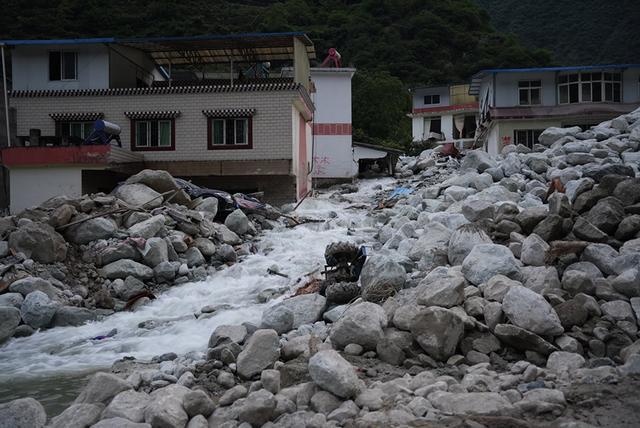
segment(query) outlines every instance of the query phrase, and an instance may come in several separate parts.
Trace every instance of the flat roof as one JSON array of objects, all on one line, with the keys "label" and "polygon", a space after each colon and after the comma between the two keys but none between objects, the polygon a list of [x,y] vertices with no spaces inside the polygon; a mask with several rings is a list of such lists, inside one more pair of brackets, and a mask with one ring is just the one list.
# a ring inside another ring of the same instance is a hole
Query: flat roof
[{"label": "flat roof", "polygon": [[379,145],[364,143],[353,141],[352,144],[354,146],[362,147],[371,149],[385,152],[395,154],[402,154],[405,152],[401,150]]},{"label": "flat roof", "polygon": [[281,32],[279,33],[248,33],[221,35],[178,36],[146,37],[141,38],[131,37],[119,37],[31,40],[0,40],[0,45],[11,46],[62,45],[109,44],[132,47],[148,53],[158,65],[181,64],[190,64],[223,63],[231,61],[238,62],[255,62],[294,59],[294,46],[293,39],[299,40],[306,48],[307,55],[311,59],[315,59],[315,49],[313,43],[304,32]]}]

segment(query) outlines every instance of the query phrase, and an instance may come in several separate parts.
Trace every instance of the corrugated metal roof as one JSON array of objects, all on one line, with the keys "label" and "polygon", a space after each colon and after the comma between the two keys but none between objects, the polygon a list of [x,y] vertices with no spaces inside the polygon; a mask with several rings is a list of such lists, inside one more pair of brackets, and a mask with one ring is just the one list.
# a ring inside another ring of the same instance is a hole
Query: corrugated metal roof
[{"label": "corrugated metal roof", "polygon": [[294,51],[293,38],[297,39],[303,43],[310,59],[315,59],[315,49],[313,43],[304,32],[283,32],[281,33],[250,33],[219,35],[146,37],[141,38],[123,37],[61,39],[37,40],[0,40],[0,44],[8,46],[55,45],[111,44],[135,48],[148,53],[159,65],[176,64],[239,62],[253,62],[283,60],[293,59]]}]

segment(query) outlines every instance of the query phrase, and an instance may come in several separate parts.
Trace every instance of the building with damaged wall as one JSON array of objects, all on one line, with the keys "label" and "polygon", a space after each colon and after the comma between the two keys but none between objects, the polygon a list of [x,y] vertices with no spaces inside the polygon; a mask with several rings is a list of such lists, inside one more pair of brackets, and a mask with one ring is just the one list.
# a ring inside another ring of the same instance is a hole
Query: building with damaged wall
[{"label": "building with damaged wall", "polygon": [[[244,192],[263,191],[266,201],[274,203],[292,202],[305,196],[311,187],[312,120],[315,107],[309,94],[310,76],[309,60],[316,57],[313,45],[303,32],[220,36],[119,39],[44,40],[2,41],[12,58],[13,87],[8,102],[15,115],[16,129],[8,147],[2,150],[2,163],[10,169],[11,210],[15,212],[40,203],[48,197],[65,193],[72,197],[83,193],[109,190],[123,178],[144,168],[161,169],[204,186]],[[120,125],[122,146],[75,146],[89,135],[96,118]],[[181,67],[195,70],[175,80],[171,74]],[[285,75],[279,71],[285,66],[294,71]]]}]

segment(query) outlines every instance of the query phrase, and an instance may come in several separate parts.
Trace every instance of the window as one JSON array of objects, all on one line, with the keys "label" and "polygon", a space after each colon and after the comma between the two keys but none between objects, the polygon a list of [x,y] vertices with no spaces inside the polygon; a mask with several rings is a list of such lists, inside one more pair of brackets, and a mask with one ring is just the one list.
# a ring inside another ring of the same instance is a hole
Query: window
[{"label": "window", "polygon": [[248,149],[252,148],[252,119],[248,117],[227,118],[217,117],[209,117],[209,131],[208,129],[209,140],[208,149]]},{"label": "window", "polygon": [[537,105],[541,104],[541,80],[534,80],[532,81],[518,81],[519,95],[519,105]]},{"label": "window", "polygon": [[49,81],[72,80],[77,80],[77,52],[55,51],[51,51],[49,54]]},{"label": "window", "polygon": [[430,125],[429,132],[439,133],[440,135],[441,131],[441,117],[432,117],[430,120]]},{"label": "window", "polygon": [[93,129],[94,122],[90,121],[61,121],[56,123],[56,135],[63,137],[75,137],[79,138],[84,139],[89,136]]},{"label": "window", "polygon": [[607,72],[590,72],[588,73],[577,73],[561,75],[558,78],[558,95],[560,104],[596,102],[621,102],[621,73],[615,72],[611,73]]},{"label": "window", "polygon": [[150,119],[148,120],[132,120],[132,150],[175,150],[174,139],[174,119]]},{"label": "window", "polygon": [[514,130],[514,144],[522,144],[532,149],[534,144],[538,143],[538,138],[543,131],[544,130],[528,129],[526,130]]},{"label": "window", "polygon": [[425,95],[424,98],[424,104],[428,105],[429,104],[439,104],[440,102],[440,95]]}]

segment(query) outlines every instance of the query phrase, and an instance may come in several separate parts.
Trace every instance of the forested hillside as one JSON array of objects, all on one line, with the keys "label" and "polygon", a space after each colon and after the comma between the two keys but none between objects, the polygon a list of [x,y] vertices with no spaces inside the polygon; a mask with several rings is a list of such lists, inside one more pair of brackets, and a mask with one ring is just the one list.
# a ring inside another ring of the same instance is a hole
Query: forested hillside
[{"label": "forested hillside", "polygon": [[409,137],[409,121],[404,117],[409,108],[408,87],[417,84],[429,84],[466,80],[473,72],[485,67],[546,65],[550,60],[549,52],[524,48],[511,36],[495,31],[489,21],[488,15],[471,0],[376,0],[354,1],[343,0],[227,1],[188,0],[176,1],[115,0],[108,2],[93,0],[5,0],[0,18],[0,38],[31,38],[218,34],[244,32],[306,31],[314,41],[321,59],[329,47],[337,47],[347,64],[359,69],[354,80],[354,124],[356,137],[361,140],[390,143],[404,141]]},{"label": "forested hillside", "polygon": [[531,48],[545,48],[551,51],[555,62],[566,65],[621,63],[640,63],[640,2],[636,0],[543,0],[533,1],[511,0],[475,0],[479,5],[485,9],[491,18],[491,22],[496,29],[516,34],[523,44]]}]

